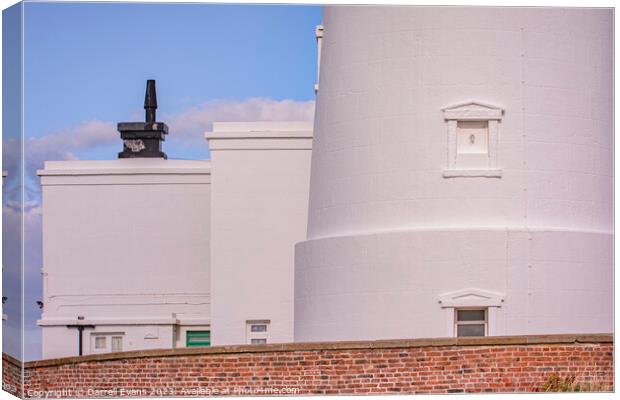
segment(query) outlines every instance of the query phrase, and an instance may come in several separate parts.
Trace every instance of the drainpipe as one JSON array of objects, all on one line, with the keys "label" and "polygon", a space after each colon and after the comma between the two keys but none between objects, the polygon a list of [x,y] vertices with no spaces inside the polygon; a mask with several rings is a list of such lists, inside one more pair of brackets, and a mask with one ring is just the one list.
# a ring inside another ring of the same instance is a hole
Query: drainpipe
[{"label": "drainpipe", "polygon": [[[75,325],[67,325],[67,328],[77,328],[78,332],[78,355],[81,356],[83,355],[83,332],[85,328],[95,329],[95,325],[81,324],[77,324]],[[79,321],[84,320],[84,316],[79,316],[78,319]]]}]

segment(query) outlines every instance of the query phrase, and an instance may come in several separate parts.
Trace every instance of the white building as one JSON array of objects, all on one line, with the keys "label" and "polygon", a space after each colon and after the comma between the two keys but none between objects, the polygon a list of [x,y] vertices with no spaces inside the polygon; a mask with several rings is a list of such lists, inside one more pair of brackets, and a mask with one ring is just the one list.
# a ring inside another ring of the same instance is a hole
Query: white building
[{"label": "white building", "polygon": [[104,161],[74,161],[46,162],[44,171],[40,171],[43,201],[43,281],[44,309],[39,324],[42,328],[43,358],[78,355],[80,330],[83,329],[82,354],[123,350],[185,346],[187,330],[204,332],[209,330],[211,298],[210,293],[210,162],[138,158]]},{"label": "white building", "polygon": [[271,342],[292,342],[294,319],[294,244],[304,239],[306,234],[310,162],[312,139],[312,124],[303,122],[259,122],[253,123],[215,123],[212,132],[206,135],[211,151],[212,174],[211,211],[211,279],[213,344],[261,343],[264,339]]},{"label": "white building", "polygon": [[[612,204],[612,11],[597,9],[382,7],[326,7],[323,28],[317,30],[322,50],[315,123],[219,123],[206,135],[212,156],[211,161],[182,161],[157,158],[48,162],[40,173],[43,191],[44,235],[44,310],[41,320],[44,358],[78,354],[80,330],[83,353],[194,345],[488,335],[609,332],[613,331]],[[141,141],[126,135],[124,152],[145,151]],[[165,135],[152,116],[151,125],[144,126]]]},{"label": "white building", "polygon": [[269,123],[217,123],[207,136],[212,156],[210,161],[167,160],[162,158],[129,158],[105,161],[72,161],[46,162],[45,169],[40,171],[43,201],[44,268],[43,273],[44,310],[39,324],[43,333],[43,358],[77,355],[102,352],[201,345],[276,342],[292,342],[293,336],[294,243],[304,239],[306,231],[312,123],[273,122]]}]

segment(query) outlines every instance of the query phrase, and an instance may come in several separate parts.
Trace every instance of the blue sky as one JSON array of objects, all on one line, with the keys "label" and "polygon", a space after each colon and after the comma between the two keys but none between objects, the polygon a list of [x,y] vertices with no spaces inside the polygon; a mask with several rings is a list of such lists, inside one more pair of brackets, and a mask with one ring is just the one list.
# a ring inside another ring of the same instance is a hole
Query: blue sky
[{"label": "blue sky", "polygon": [[[314,28],[322,21],[322,7],[311,6],[109,3],[53,3],[29,2],[24,4],[24,134],[26,142],[26,212],[24,216],[26,241],[24,312],[26,333],[25,360],[40,359],[40,332],[35,322],[40,315],[34,301],[41,299],[41,280],[40,192],[35,172],[45,160],[80,159],[114,159],[123,148],[115,126],[120,121],[142,120],[146,79],[157,79],[158,120],[166,122],[171,129],[163,148],[170,158],[202,159],[209,158],[207,143],[202,137],[213,121],[284,120],[312,120],[316,71],[316,47]],[[11,170],[16,148],[5,135],[3,168]],[[17,175],[8,178],[4,199],[10,197],[11,180],[16,183]],[[11,218],[5,205],[3,213],[6,225]]]},{"label": "blue sky", "polygon": [[[115,122],[130,120],[142,111],[145,79],[157,79],[159,115],[175,114],[214,99],[237,101],[252,98],[314,100],[313,86],[316,68],[316,47],[313,28],[321,21],[321,8],[308,6],[106,3],[66,4],[62,3],[27,3],[25,9],[25,112],[37,113],[36,118],[26,118],[26,137],[36,137],[94,120]],[[98,150],[90,149],[79,154],[83,157],[109,158],[108,148]],[[207,150],[182,149],[177,156],[204,158]],[[168,152],[174,157],[177,150],[171,147]]]}]

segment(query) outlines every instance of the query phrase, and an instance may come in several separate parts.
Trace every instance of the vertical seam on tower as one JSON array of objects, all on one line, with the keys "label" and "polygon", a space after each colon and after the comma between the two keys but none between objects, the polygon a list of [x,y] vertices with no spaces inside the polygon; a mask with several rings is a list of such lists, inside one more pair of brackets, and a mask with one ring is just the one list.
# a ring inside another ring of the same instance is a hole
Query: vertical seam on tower
[{"label": "vertical seam on tower", "polygon": [[[529,226],[527,209],[528,211],[527,172],[527,137],[525,125],[524,84],[525,86],[524,73],[525,56],[524,49],[524,29],[522,21],[520,21],[520,82],[521,126],[521,130],[523,149],[522,169],[523,199],[523,209],[524,227],[527,234],[527,248],[526,283],[527,287],[526,304],[527,315],[530,315],[531,303],[531,272],[532,268],[531,261],[531,253],[532,235]],[[527,325],[529,326],[531,322],[528,318]]]},{"label": "vertical seam on tower", "polygon": [[524,198],[523,209],[523,215],[525,227],[529,231],[527,211],[527,168],[526,170],[527,162],[527,144],[525,126],[525,116],[524,93],[524,60],[525,56],[524,51],[524,29],[521,23],[520,26],[520,84],[519,82],[520,88],[521,120],[521,131],[523,148],[522,171],[523,194]]}]

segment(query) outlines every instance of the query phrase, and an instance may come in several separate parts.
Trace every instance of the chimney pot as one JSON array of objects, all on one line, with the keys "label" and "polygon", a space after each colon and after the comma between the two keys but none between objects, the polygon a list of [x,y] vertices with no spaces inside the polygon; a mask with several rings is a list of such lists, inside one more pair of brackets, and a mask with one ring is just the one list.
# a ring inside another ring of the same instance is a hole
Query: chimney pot
[{"label": "chimney pot", "polygon": [[124,146],[123,151],[118,154],[118,158],[167,158],[166,154],[162,151],[162,144],[168,131],[168,126],[164,123],[156,121],[157,98],[156,95],[156,84],[155,80],[149,79],[147,81],[144,105],[145,113],[145,122],[124,122],[118,123],[118,129]]}]

